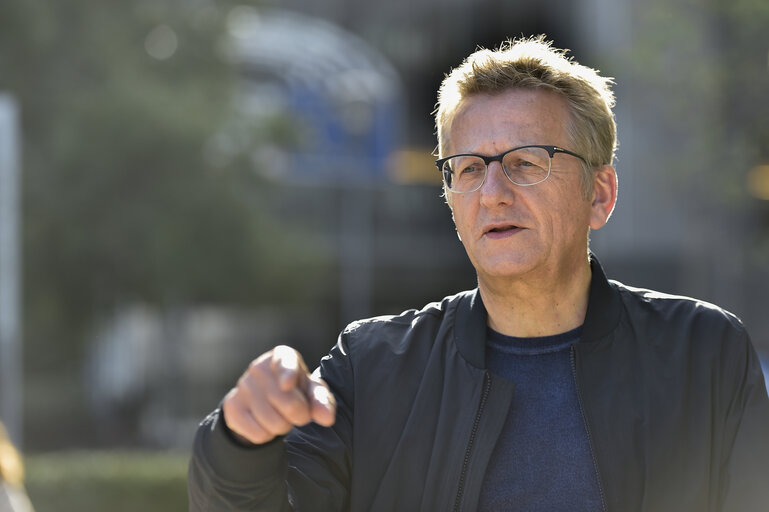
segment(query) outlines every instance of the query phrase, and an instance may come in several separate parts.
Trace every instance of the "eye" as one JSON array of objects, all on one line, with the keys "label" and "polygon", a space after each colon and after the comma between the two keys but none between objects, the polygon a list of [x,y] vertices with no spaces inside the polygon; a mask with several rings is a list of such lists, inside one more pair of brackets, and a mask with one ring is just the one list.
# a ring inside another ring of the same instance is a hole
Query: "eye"
[{"label": "eye", "polygon": [[528,159],[520,158],[516,158],[510,160],[505,163],[508,169],[514,170],[525,171],[538,171],[543,169],[542,163],[537,161]]},{"label": "eye", "polygon": [[460,174],[468,174],[482,172],[486,166],[482,162],[474,161],[470,162],[459,169]]},{"label": "eye", "polygon": [[465,175],[470,175],[484,172],[486,167],[484,161],[478,158],[471,156],[460,156],[449,159],[444,165],[444,169],[455,174],[458,177]]},{"label": "eye", "polygon": [[549,156],[545,149],[533,147],[531,148],[522,148],[511,152],[506,155],[504,161],[504,165],[509,169],[530,172],[547,169],[549,165]]}]

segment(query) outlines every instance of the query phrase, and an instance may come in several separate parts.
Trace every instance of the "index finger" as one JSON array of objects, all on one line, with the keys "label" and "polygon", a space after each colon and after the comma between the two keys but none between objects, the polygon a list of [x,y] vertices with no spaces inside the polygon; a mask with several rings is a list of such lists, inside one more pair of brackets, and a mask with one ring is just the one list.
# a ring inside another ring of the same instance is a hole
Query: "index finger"
[{"label": "index finger", "polygon": [[283,391],[289,391],[295,388],[304,388],[309,377],[309,373],[306,366],[299,353],[294,349],[284,345],[275,347],[273,351],[273,355],[271,363],[271,369],[278,379],[278,386]]}]

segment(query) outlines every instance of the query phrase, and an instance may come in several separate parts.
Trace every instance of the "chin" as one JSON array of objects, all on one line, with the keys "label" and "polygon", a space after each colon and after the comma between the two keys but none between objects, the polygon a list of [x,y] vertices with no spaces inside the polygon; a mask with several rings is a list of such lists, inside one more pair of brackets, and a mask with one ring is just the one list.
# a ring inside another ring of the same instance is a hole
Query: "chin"
[{"label": "chin", "polygon": [[518,258],[520,259],[503,261],[481,266],[481,268],[477,267],[478,273],[490,279],[513,279],[521,277],[534,270],[537,266],[536,262],[525,258]]}]

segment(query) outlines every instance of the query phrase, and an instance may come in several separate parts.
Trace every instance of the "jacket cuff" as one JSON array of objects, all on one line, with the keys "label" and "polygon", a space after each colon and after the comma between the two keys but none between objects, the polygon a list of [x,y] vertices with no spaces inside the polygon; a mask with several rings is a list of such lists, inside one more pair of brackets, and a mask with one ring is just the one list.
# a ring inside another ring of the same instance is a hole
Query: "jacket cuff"
[{"label": "jacket cuff", "polygon": [[255,480],[273,478],[284,473],[286,466],[283,436],[262,445],[253,445],[247,446],[236,440],[224,422],[222,412],[219,407],[206,418],[198,432],[198,443],[207,463],[220,478],[233,482],[251,483]]}]

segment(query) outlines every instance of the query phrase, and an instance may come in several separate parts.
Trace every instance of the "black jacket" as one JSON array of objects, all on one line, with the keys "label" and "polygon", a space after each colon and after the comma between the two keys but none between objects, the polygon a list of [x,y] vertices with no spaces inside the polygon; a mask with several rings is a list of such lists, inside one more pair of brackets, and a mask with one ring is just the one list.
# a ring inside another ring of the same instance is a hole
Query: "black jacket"
[{"label": "black jacket", "polygon": [[[337,422],[331,429],[312,425],[294,429],[289,436],[260,447],[243,448],[231,440],[217,410],[200,425],[189,470],[190,510],[415,511],[475,510],[487,464],[508,412],[514,386],[485,370],[486,313],[477,290],[456,295],[417,311],[352,323],[317,369],[333,390],[338,402]],[[572,348],[572,366],[606,511],[768,511],[769,499],[769,404],[758,359],[738,318],[710,304],[628,287],[607,280],[594,260],[589,304],[581,340]]]}]

